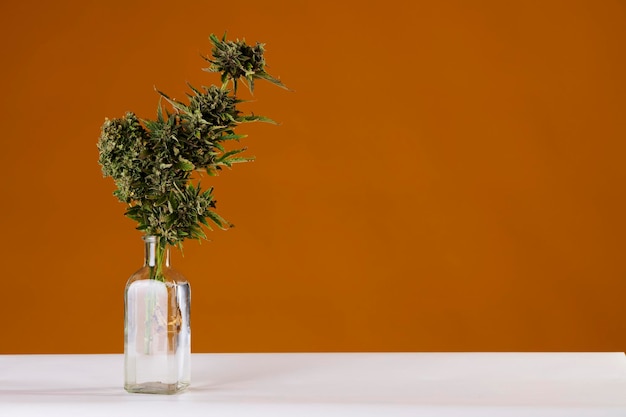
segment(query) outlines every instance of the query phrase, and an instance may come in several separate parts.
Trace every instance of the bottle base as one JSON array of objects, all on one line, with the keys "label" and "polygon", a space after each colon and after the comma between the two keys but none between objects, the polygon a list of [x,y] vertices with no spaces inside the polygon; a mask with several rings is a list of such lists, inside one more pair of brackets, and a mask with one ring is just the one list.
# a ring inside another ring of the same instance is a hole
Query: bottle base
[{"label": "bottle base", "polygon": [[181,392],[185,390],[189,387],[189,383],[183,383],[179,382],[177,383],[167,384],[159,382],[145,382],[147,383],[135,384],[126,384],[124,387],[127,392],[132,393],[155,394],[161,394],[168,395],[175,394]]}]

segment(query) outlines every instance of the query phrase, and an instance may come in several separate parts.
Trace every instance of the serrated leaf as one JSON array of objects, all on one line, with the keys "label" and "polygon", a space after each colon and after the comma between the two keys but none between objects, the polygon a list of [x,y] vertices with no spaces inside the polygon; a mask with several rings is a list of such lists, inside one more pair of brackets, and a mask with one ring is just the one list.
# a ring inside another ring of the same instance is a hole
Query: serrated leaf
[{"label": "serrated leaf", "polygon": [[247,150],[247,148],[240,148],[242,149],[237,149],[229,151],[223,154],[221,157],[217,158],[216,162],[224,162],[229,159],[232,155],[235,155],[243,152]]}]

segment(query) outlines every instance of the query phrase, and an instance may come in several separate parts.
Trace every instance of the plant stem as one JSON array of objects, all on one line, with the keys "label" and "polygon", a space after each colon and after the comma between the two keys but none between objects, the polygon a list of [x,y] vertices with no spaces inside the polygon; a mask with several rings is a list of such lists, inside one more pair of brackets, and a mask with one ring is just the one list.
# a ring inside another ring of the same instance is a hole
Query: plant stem
[{"label": "plant stem", "polygon": [[164,282],[165,278],[163,274],[163,270],[165,263],[165,259],[167,251],[167,243],[158,238],[156,243],[155,252],[155,265],[150,267],[150,279],[158,280],[159,281]]}]

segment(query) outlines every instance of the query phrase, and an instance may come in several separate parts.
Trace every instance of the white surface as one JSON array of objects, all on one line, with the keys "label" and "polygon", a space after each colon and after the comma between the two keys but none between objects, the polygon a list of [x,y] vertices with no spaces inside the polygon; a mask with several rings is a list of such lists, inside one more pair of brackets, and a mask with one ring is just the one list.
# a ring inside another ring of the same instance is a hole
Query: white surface
[{"label": "white surface", "polygon": [[0,355],[0,417],[40,416],[100,416],[115,417],[204,416],[227,417],[253,416],[292,417],[325,416],[379,416],[384,417],[407,416],[451,417],[568,416],[626,417],[626,358],[623,353],[375,353],[293,354],[192,354],[192,386],[187,392],[172,396],[159,396],[143,394],[127,394],[123,389],[123,355]]}]

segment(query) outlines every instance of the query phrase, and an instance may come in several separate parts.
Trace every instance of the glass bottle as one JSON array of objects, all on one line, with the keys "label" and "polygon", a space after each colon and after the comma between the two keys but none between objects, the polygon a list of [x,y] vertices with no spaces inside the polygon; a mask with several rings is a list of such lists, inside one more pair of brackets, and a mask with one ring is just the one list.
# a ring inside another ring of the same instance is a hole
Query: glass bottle
[{"label": "glass bottle", "polygon": [[190,287],[185,277],[170,266],[170,248],[155,236],[145,236],[145,258],[143,267],[133,274],[127,282],[125,293],[125,389],[132,393],[172,394],[183,390],[190,385]]}]

